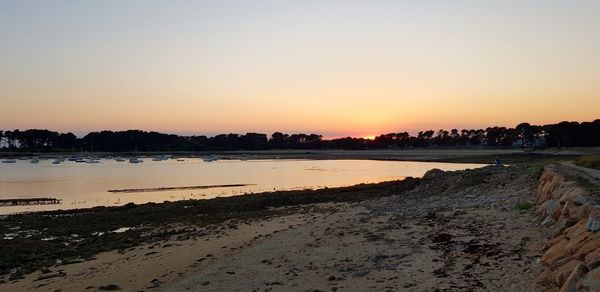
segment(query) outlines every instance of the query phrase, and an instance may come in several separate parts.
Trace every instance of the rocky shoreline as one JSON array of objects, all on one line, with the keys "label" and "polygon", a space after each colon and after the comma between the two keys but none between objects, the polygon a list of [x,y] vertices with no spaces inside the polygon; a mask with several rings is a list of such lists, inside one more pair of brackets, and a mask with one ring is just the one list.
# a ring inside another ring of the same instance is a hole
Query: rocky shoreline
[{"label": "rocky shoreline", "polygon": [[535,279],[543,291],[600,291],[600,232],[600,208],[598,195],[600,190],[600,185],[597,179],[573,168],[557,165],[551,165],[546,167],[540,178],[537,190],[537,200],[540,205],[537,211],[541,221],[540,225],[543,240],[538,248],[543,254],[540,260],[545,270]]}]

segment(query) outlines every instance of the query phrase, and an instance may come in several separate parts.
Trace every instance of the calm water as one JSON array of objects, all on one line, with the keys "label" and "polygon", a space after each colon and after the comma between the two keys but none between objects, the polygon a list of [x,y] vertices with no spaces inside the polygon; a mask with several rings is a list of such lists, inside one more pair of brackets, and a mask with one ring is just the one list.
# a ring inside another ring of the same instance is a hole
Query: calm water
[{"label": "calm water", "polygon": [[[359,183],[376,182],[399,179],[409,176],[420,177],[428,170],[435,168],[446,170],[458,170],[483,166],[478,164],[410,162],[357,160],[221,160],[214,162],[206,162],[197,158],[189,158],[182,162],[174,160],[156,161],[145,158],[143,163],[134,164],[109,160],[103,160],[96,164],[70,162],[54,165],[51,160],[43,160],[34,165],[27,160],[21,160],[13,164],[0,164],[0,198],[53,197],[63,199],[62,204],[56,205],[5,207],[0,207],[0,214],[27,211],[81,208],[101,205],[106,206],[122,205],[131,202],[138,203],[172,201],[176,200],[209,198],[272,190],[283,190],[355,185]],[[106,191],[112,189],[125,189],[175,187],[205,185],[222,185],[225,184],[254,184],[249,186],[229,188],[216,188],[196,190],[178,190],[130,193],[111,193]]]}]

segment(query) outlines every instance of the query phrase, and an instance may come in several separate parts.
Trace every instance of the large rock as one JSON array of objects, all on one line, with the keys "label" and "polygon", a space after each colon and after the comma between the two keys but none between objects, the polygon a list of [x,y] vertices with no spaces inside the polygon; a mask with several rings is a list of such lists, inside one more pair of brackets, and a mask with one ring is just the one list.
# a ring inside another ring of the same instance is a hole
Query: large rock
[{"label": "large rock", "polygon": [[551,214],[549,215],[556,220],[563,216],[562,215],[565,209],[564,206],[559,204],[559,206],[553,209]]},{"label": "large rock", "polygon": [[569,276],[564,283],[559,291],[560,292],[576,292],[577,290],[577,284],[587,271],[587,270],[586,266],[582,263],[580,262],[571,272]]},{"label": "large rock", "polygon": [[565,230],[565,238],[569,239],[575,237],[581,233],[587,232],[588,230],[586,225],[587,221],[587,219],[581,219],[574,225]]},{"label": "large rock", "polygon": [[589,230],[593,232],[600,230],[600,206],[595,206],[591,212],[588,217],[588,220],[586,225],[588,229]]},{"label": "large rock", "polygon": [[564,181],[564,177],[557,172],[552,166],[546,166],[544,171],[540,177],[537,190],[537,194],[538,202],[544,202],[548,200],[552,199],[556,197],[555,195],[556,191]]},{"label": "large rock", "polygon": [[583,205],[593,201],[591,197],[587,196],[588,192],[578,186],[574,183],[566,184],[565,182],[563,189],[564,190],[559,200],[562,203],[571,202],[577,205]]},{"label": "large rock", "polygon": [[556,261],[565,257],[569,255],[568,251],[565,248],[568,243],[568,241],[566,238],[562,238],[562,239],[550,247],[544,254],[541,259],[543,263],[547,265],[551,265],[556,262]]},{"label": "large rock", "polygon": [[578,260],[572,260],[568,262],[557,268],[555,272],[553,273],[555,277],[554,281],[557,286],[560,287],[565,283],[571,274],[579,265],[583,264],[583,262]]},{"label": "large rock", "polygon": [[588,272],[579,283],[578,285],[581,289],[579,290],[583,291],[596,292],[600,292],[600,268],[596,268]]},{"label": "large rock", "polygon": [[555,222],[555,220],[550,216],[546,216],[546,217],[540,224],[540,226],[545,227],[551,227]]},{"label": "large rock", "polygon": [[579,248],[584,244],[585,244],[590,237],[593,233],[589,231],[584,232],[578,234],[578,235],[570,239],[568,243],[564,247],[566,251],[570,254],[574,254],[578,248]]},{"label": "large rock", "polygon": [[591,269],[593,269],[599,266],[600,266],[600,249],[597,249],[587,254],[584,258],[586,265]]},{"label": "large rock", "polygon": [[545,287],[553,287],[556,285],[555,282],[555,277],[554,272],[553,272],[549,269],[545,269],[545,270],[537,275],[534,281],[540,286]]},{"label": "large rock", "polygon": [[573,219],[574,218],[564,217],[559,217],[559,218],[554,225],[544,229],[543,232],[545,238],[554,238],[562,234],[570,227],[576,224],[578,222]]},{"label": "large rock", "polygon": [[579,221],[583,219],[587,219],[593,209],[593,206],[589,205],[572,206],[571,204],[571,208],[569,210],[568,216],[571,220],[575,221]]},{"label": "large rock", "polygon": [[573,210],[578,206],[571,202],[565,202],[561,210],[560,216],[563,217],[567,218],[571,217],[568,215],[573,212]]},{"label": "large rock", "polygon": [[542,215],[540,216],[543,217],[551,216],[557,208],[560,209],[560,202],[557,200],[548,200],[543,203],[542,203],[538,209],[538,213]]},{"label": "large rock", "polygon": [[435,168],[428,171],[423,175],[422,179],[432,179],[441,175],[445,172],[444,171],[440,169]]},{"label": "large rock", "polygon": [[596,239],[592,239],[584,243],[581,247],[580,247],[573,253],[573,257],[580,260],[584,260],[587,255],[595,251],[600,249],[600,240]]}]

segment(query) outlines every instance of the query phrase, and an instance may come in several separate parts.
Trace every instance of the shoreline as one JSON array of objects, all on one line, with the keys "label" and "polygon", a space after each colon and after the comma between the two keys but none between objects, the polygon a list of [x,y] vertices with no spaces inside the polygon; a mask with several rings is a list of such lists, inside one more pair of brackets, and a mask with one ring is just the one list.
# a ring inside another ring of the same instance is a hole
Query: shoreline
[{"label": "shoreline", "polygon": [[[426,290],[436,286],[454,289],[473,287],[504,288],[516,279],[521,288],[535,273],[535,256],[524,247],[534,240],[531,235],[535,226],[532,212],[516,210],[515,204],[529,198],[537,166],[515,166],[500,168],[488,166],[480,169],[450,172],[430,171],[424,178],[313,191],[296,191],[274,194],[259,194],[243,198],[223,198],[198,202],[179,202],[61,212],[49,212],[3,217],[3,228],[14,228],[13,224],[20,223],[20,231],[60,226],[64,230],[54,235],[40,234],[14,241],[10,247],[2,244],[2,263],[26,265],[41,261],[40,248],[54,255],[46,256],[46,269],[39,266],[6,275],[0,287],[17,291],[29,289],[75,291],[89,288],[95,290],[111,287],[127,290],[164,289],[171,291],[191,289],[218,290],[237,290],[248,287],[293,290],[345,288],[386,290],[386,286]],[[18,248],[26,248],[34,242],[36,237],[39,244],[28,251]],[[5,258],[19,251],[21,260]],[[503,279],[496,280],[500,275],[492,271],[508,272]],[[44,236],[55,236],[53,240],[41,241]],[[506,228],[522,231],[505,234]],[[98,236],[98,226],[106,233]],[[394,277],[399,272],[407,277]],[[520,255],[518,259],[510,259],[516,254]],[[123,227],[134,227],[121,232]],[[463,251],[457,255],[452,250]],[[495,265],[492,270],[485,265]],[[29,262],[21,262],[29,256]]]},{"label": "shoreline", "polygon": [[[93,208],[22,213],[1,216],[0,234],[22,234],[8,240],[0,238],[0,252],[0,274],[5,274],[16,267],[23,266],[22,270],[11,273],[12,278],[18,277],[42,266],[52,264],[58,259],[64,262],[91,257],[96,253],[108,250],[128,248],[140,243],[163,239],[183,231],[173,233],[164,231],[156,232],[149,236],[144,233],[169,224],[185,223],[200,226],[220,223],[232,219],[242,219],[263,218],[289,211],[275,209],[285,207],[291,208],[302,205],[329,202],[346,202],[386,196],[412,188],[417,184],[418,179],[408,178],[404,180],[370,184],[360,184],[355,186],[314,190],[282,191],[198,200],[186,200],[162,203],[130,204],[114,207],[97,207]],[[136,227],[124,233],[110,233],[124,227]],[[81,249],[75,252],[68,247],[76,243]],[[37,249],[47,250],[49,254],[39,255]],[[24,262],[20,260],[24,255],[31,258]],[[54,240],[42,240],[50,237]],[[106,236],[96,236],[101,233]]]},{"label": "shoreline", "polygon": [[[444,172],[434,169],[421,178],[316,190],[284,191],[208,199],[56,211],[47,211],[0,216],[0,243],[0,287],[16,291],[25,291],[35,288],[43,291],[118,288],[126,290],[165,289],[170,292],[190,289],[221,290],[246,289],[242,282],[258,289],[268,288],[300,290],[359,287],[365,290],[388,290],[382,283],[407,289],[428,290],[439,287],[450,289],[482,289],[507,290],[535,286],[533,279],[539,272],[539,252],[529,246],[539,241],[537,220],[532,210],[519,210],[518,204],[535,204],[534,189],[542,169],[550,162],[536,155],[527,157],[529,162],[500,168],[492,166],[468,170]],[[417,280],[405,283],[383,266],[395,268]],[[316,247],[323,257],[312,257]],[[400,254],[387,254],[389,250],[405,251]],[[258,258],[275,250],[271,258]],[[339,272],[340,264],[351,270]],[[8,240],[6,234],[17,235]],[[360,246],[357,252],[352,246]]]},{"label": "shoreline", "polygon": [[[3,169],[8,182],[18,182],[18,185],[4,184],[4,193],[17,195],[9,198],[19,197],[17,192],[21,189],[27,191],[30,173],[38,176],[40,180],[60,177],[65,183],[51,181],[52,188],[55,192],[54,196],[64,200],[64,204],[49,207],[13,208],[0,209],[0,214],[10,214],[48,210],[88,208],[99,206],[121,206],[131,202],[137,204],[150,202],[159,203],[184,199],[200,199],[277,190],[281,191],[290,190],[313,189],[349,186],[363,182],[367,183],[401,179],[405,176],[421,176],[430,168],[451,169],[474,168],[484,166],[484,164],[458,164],[448,163],[354,160],[284,160],[224,161],[216,163],[206,163],[199,159],[186,159],[186,162],[165,161],[149,162],[142,165],[131,165],[104,159],[102,164],[92,165],[69,163],[59,166],[50,165],[48,160],[31,165],[26,161],[22,161],[16,166]],[[92,185],[94,193],[73,191],[69,186],[88,182],[89,175],[80,178],[71,174],[80,170],[109,177],[103,185],[96,184]],[[110,174],[118,172],[128,178],[124,179]],[[12,169],[16,170],[15,178],[11,178]],[[142,192],[152,192],[146,197],[141,195]],[[129,195],[120,195],[120,193],[140,193]],[[37,193],[44,189],[39,186]],[[275,181],[272,177],[280,178]]]},{"label": "shoreline", "polygon": [[[259,159],[293,159],[326,160],[352,159],[361,160],[406,161],[465,163],[492,163],[497,156],[506,163],[522,163],[546,158],[561,157],[573,157],[586,154],[600,152],[599,148],[566,148],[562,150],[552,149],[532,150],[493,148],[495,149],[481,148],[420,148],[416,149],[389,149],[367,150],[271,150],[245,151],[215,151],[197,152],[193,151],[185,152],[142,152],[138,153],[96,152],[73,152],[25,153],[18,153],[20,158],[26,159],[36,157],[54,158],[68,156],[87,155],[97,157],[115,156],[124,157],[140,156],[149,157],[167,154],[183,158],[193,158],[211,155],[219,155],[223,160],[236,159],[254,160]],[[9,157],[8,153],[0,151],[0,157]]]}]

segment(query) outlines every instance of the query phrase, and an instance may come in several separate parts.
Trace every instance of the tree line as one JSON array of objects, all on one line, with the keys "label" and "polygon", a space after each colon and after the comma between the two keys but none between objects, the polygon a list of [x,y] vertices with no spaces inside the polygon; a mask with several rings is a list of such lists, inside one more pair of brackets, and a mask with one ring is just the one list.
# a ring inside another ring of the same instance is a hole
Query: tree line
[{"label": "tree line", "polygon": [[261,133],[231,134],[222,134],[210,137],[202,135],[186,136],[139,130],[92,132],[79,139],[72,133],[61,133],[54,131],[37,129],[0,131],[0,150],[20,152],[81,151],[119,152],[146,151],[219,151],[242,150],[293,149],[345,149],[352,150],[369,149],[445,147],[553,147],[600,146],[600,119],[589,122],[563,122],[545,125],[532,125],[528,123],[522,123],[513,128],[499,127],[489,127],[485,129],[472,129],[430,130],[418,132],[415,136],[405,132],[382,134],[372,139],[349,137],[326,140],[319,134],[288,134],[276,132],[269,136]]}]

